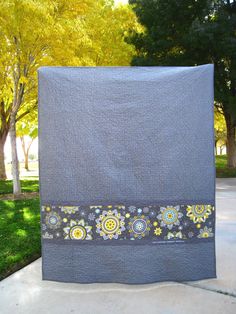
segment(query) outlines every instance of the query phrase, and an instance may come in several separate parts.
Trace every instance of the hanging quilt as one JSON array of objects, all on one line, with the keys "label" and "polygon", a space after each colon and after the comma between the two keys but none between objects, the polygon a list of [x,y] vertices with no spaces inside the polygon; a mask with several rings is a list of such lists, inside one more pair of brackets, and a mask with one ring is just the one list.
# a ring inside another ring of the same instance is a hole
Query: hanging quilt
[{"label": "hanging quilt", "polygon": [[39,69],[39,148],[43,279],[70,282],[91,283],[95,282],[146,283],[161,281],[179,281],[196,280],[215,277],[215,188],[213,106],[213,64],[194,67],[44,67]]}]

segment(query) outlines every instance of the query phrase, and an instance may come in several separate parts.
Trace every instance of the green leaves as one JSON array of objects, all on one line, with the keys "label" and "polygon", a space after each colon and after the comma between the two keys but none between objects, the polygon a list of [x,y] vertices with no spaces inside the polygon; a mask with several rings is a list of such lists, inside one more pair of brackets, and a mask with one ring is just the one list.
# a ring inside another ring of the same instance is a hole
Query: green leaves
[{"label": "green leaves", "polygon": [[146,27],[143,33],[133,32],[130,37],[129,41],[135,45],[137,53],[132,62],[133,65],[194,65],[206,63],[215,63],[215,98],[236,122],[236,13],[236,2],[199,0],[195,1],[188,0],[170,1],[152,0],[148,1],[136,0],[128,1],[133,5],[133,9],[137,16],[139,21]]}]

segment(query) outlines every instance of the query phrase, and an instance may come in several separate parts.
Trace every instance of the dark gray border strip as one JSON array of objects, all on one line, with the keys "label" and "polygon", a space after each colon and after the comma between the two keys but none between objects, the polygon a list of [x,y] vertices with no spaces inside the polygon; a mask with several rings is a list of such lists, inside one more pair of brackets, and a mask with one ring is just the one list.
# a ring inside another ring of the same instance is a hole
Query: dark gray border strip
[{"label": "dark gray border strip", "polygon": [[69,205],[76,206],[110,206],[108,205],[115,206],[123,205],[125,206],[129,206],[133,205],[137,207],[140,206],[163,206],[190,205],[197,205],[202,204],[215,206],[215,200],[207,200],[201,199],[200,201],[198,200],[193,200],[189,201],[183,200],[158,200],[154,202],[142,201],[137,204],[137,200],[133,201],[118,201],[104,202],[104,200],[98,201],[92,201],[88,203],[82,202],[80,200],[76,201],[66,201],[60,202],[60,205],[57,201],[53,200],[43,200],[41,195],[40,194],[41,202],[41,206],[47,206],[45,205],[56,206],[71,206]]},{"label": "dark gray border strip", "polygon": [[88,240],[84,241],[80,240],[50,239],[42,239],[42,242],[53,244],[62,244],[75,246],[82,245],[99,245],[104,246],[131,245],[129,246],[138,245],[170,245],[177,244],[175,245],[184,244],[196,244],[205,242],[206,243],[210,242],[214,243],[215,242],[215,238],[213,236],[212,238],[208,238],[181,240],[159,240],[161,241],[145,240],[142,239],[138,240],[132,240],[128,239],[120,240],[121,239],[116,240],[112,239],[113,240]]}]

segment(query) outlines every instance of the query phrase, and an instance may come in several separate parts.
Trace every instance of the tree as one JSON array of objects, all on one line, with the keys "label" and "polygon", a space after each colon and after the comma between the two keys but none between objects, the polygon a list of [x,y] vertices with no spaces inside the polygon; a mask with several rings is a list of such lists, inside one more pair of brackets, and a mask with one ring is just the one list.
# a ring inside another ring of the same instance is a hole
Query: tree
[{"label": "tree", "polygon": [[220,143],[220,151],[222,151],[222,146],[223,148],[226,144],[227,138],[226,125],[223,113],[220,111],[216,109],[215,110],[214,114],[215,118],[215,122],[214,126],[215,134],[215,153],[217,156],[217,149]]},{"label": "tree", "polygon": [[6,45],[3,44],[3,41],[0,40],[0,56],[1,54],[0,63],[0,69],[1,67],[0,76],[0,179],[6,179],[6,175],[4,159],[4,146],[6,141],[10,126],[9,121],[10,113],[10,109],[12,101],[11,97],[10,80],[8,75],[9,71],[8,67],[9,57]]},{"label": "tree", "polygon": [[[4,146],[7,134],[11,134],[13,189],[15,194],[20,193],[20,187],[18,161],[16,146],[16,123],[37,108],[37,99],[36,95],[37,85],[37,68],[41,65],[70,65],[125,64],[129,62],[134,52],[124,40],[124,29],[136,25],[135,15],[126,7],[114,7],[113,1],[93,0],[53,0],[0,0],[0,66],[3,70],[0,76],[0,173],[0,179],[5,179],[4,156]],[[109,34],[110,23],[114,35]],[[107,36],[109,40],[105,41]]]},{"label": "tree", "polygon": [[87,48],[84,45],[84,50],[80,51],[80,56],[85,57],[88,63],[85,65],[104,66],[122,66],[129,65],[135,52],[134,46],[129,44],[125,40],[125,38],[128,34],[128,29],[137,30],[139,26],[135,15],[129,5],[121,5],[114,7],[113,1],[108,1],[105,6],[100,7],[100,9],[96,8],[96,12],[87,15],[85,19],[85,27],[88,40]]},{"label": "tree", "polygon": [[[9,131],[10,134],[12,159],[13,192],[16,194],[20,193],[20,187],[18,161],[16,146],[16,122],[29,113],[36,105],[36,100],[32,101],[32,92],[36,86],[36,71],[39,61],[44,60],[44,54],[47,36],[47,28],[42,29],[42,24],[46,25],[48,23],[52,28],[52,23],[49,23],[50,18],[47,11],[35,1],[11,0],[13,1],[0,1],[0,20],[1,52],[0,65],[2,69],[1,104],[1,133],[5,135],[2,137],[1,146],[4,147],[5,139]],[[34,30],[32,33],[32,18],[34,22]],[[2,165],[3,174],[1,174],[1,178],[5,177],[3,166]],[[31,109],[28,104],[32,105]]]},{"label": "tree", "polygon": [[[90,66],[106,66],[129,65],[135,52],[134,46],[125,41],[129,29],[134,30],[138,29],[139,25],[136,16],[129,5],[121,5],[115,6],[113,0],[93,0],[86,6],[86,10],[82,15],[77,17],[74,21],[70,19],[69,26],[67,18],[62,24],[62,10],[70,10],[64,6],[60,11],[60,20],[61,24],[64,29],[59,38],[62,42],[61,46],[52,47],[51,56],[52,54],[51,63],[53,65]],[[67,42],[67,51],[70,55],[65,57],[64,48],[64,42]],[[70,3],[68,0],[66,5],[70,7]]]},{"label": "tree", "polygon": [[21,119],[17,125],[17,135],[20,139],[21,141],[22,149],[24,156],[24,167],[28,172],[29,170],[29,154],[31,146],[38,134],[37,115],[37,111],[32,111],[31,114]]},{"label": "tree", "polygon": [[[37,84],[37,78],[36,71],[39,66],[45,64],[50,64],[52,57],[52,52],[68,42],[63,42],[60,38],[65,31],[70,31],[71,27],[71,23],[67,19],[74,20],[86,11],[86,6],[92,1],[70,1],[70,6],[69,8],[66,1],[30,0],[12,0],[4,1],[0,0],[0,30],[2,46],[1,62],[3,62],[4,75],[3,76],[7,82],[4,86],[6,91],[1,100],[1,126],[4,132],[4,137],[2,143],[3,147],[5,136],[9,131],[11,143],[12,163],[13,189],[14,194],[19,194],[21,191],[20,187],[18,159],[16,145],[16,122],[29,113],[37,106],[37,100],[35,99]],[[60,61],[67,60],[71,57],[70,50],[64,58],[60,55]],[[33,22],[33,32],[32,29],[32,20]]]},{"label": "tree", "polygon": [[221,110],[225,118],[227,129],[227,145],[228,167],[236,167],[236,140],[235,136],[236,122],[236,1],[214,0],[216,1],[200,0],[196,1],[188,0],[169,1],[153,0],[146,1],[142,0],[130,0],[139,22],[146,28],[143,33],[132,32],[128,40],[135,45],[137,54],[132,61],[132,65],[196,65],[204,63],[214,63],[215,67],[215,98],[217,108]]}]

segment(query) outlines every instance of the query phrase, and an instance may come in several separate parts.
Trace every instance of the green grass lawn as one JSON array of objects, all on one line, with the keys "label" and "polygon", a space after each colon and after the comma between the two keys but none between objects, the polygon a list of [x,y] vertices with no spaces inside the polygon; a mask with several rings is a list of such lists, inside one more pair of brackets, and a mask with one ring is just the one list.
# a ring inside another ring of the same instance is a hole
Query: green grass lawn
[{"label": "green grass lawn", "polygon": [[[39,181],[37,177],[34,178],[30,177],[32,178],[23,179],[21,180],[21,184],[22,192],[38,192],[39,190]],[[12,193],[13,189],[12,180],[8,180],[4,181],[0,180],[0,194],[3,194]]]},{"label": "green grass lawn", "polygon": [[235,177],[236,177],[236,169],[227,168],[227,156],[225,155],[220,155],[222,156],[217,156],[215,157],[216,163],[216,177],[220,178]]},{"label": "green grass lawn", "polygon": [[39,199],[12,201],[0,201],[0,280],[17,270],[30,263],[41,255],[40,232],[40,220]]}]

